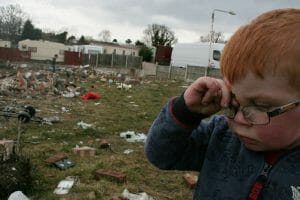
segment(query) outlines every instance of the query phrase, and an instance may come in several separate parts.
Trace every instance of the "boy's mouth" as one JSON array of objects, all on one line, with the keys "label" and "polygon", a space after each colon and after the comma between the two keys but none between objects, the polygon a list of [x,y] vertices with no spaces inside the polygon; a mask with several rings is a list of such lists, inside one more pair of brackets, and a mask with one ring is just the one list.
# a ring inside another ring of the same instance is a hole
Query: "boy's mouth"
[{"label": "boy's mouth", "polygon": [[242,143],[247,144],[251,144],[249,145],[254,144],[258,143],[257,142],[256,140],[243,136],[238,136],[238,137]]}]

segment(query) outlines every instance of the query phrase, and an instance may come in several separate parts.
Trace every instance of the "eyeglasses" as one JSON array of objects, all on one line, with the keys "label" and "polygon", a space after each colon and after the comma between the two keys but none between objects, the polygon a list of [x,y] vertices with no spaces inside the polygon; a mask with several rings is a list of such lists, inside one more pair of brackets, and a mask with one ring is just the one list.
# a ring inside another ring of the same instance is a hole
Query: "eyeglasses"
[{"label": "eyeglasses", "polygon": [[256,125],[265,125],[269,123],[270,123],[270,117],[274,117],[289,111],[296,107],[300,105],[300,100],[297,100],[297,101],[286,104],[285,105],[268,110],[261,108],[253,106],[240,107],[228,106],[230,107],[224,110],[223,111],[224,115],[231,119],[233,119],[239,110],[242,113],[246,121],[251,124]]}]

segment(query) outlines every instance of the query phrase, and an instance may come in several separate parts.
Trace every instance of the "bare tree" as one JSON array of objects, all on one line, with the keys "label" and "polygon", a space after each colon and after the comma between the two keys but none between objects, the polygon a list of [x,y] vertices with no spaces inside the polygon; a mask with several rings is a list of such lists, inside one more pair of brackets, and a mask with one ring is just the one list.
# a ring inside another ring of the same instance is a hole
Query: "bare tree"
[{"label": "bare tree", "polygon": [[105,29],[106,30],[102,30],[98,35],[101,41],[108,42],[112,41],[111,40],[111,32],[109,30]]},{"label": "bare tree", "polygon": [[146,44],[151,45],[156,47],[160,45],[165,46],[170,46],[176,43],[177,42],[177,38],[175,36],[174,32],[170,30],[167,26],[159,24],[150,24],[152,25],[148,25],[147,29],[144,30],[144,37]]},{"label": "bare tree", "polygon": [[16,5],[7,5],[6,7],[2,6],[0,8],[0,38],[2,39],[11,41],[14,45],[16,45],[21,36],[23,21],[23,17],[24,19],[25,15],[21,9],[20,6]]},{"label": "bare tree", "polygon": [[[213,43],[225,43],[225,38],[222,32],[214,32],[213,37],[212,39]],[[210,34],[206,34],[208,35],[200,36],[200,41],[203,42],[209,42],[211,37],[211,35]]]}]

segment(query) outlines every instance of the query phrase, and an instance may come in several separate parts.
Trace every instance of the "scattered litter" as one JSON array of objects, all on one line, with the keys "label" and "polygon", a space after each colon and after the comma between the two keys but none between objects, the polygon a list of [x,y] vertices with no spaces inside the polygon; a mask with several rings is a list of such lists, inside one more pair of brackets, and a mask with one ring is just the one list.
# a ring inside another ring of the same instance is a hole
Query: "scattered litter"
[{"label": "scattered litter", "polygon": [[184,173],[183,179],[184,179],[186,183],[189,188],[194,189],[196,186],[198,180],[198,176],[188,173],[186,173],[185,175]]},{"label": "scattered litter", "polygon": [[297,188],[293,186],[291,186],[292,191],[293,195],[293,199],[295,200],[299,200],[300,198],[300,192],[299,185]]},{"label": "scattered litter", "polygon": [[127,142],[145,142],[145,141],[147,137],[144,133],[136,133],[133,131],[126,131],[128,132],[124,132],[120,133],[120,137],[121,137],[125,138]]},{"label": "scattered litter", "polygon": [[95,171],[95,179],[97,180],[101,180],[99,179],[105,178],[117,181],[121,183],[126,182],[126,174],[120,171],[109,170],[103,169],[99,169]]},{"label": "scattered litter", "polygon": [[66,169],[74,166],[74,164],[71,160],[67,159],[63,159],[63,160],[56,161],[54,164],[55,166],[62,170],[65,170]]},{"label": "scattered litter", "polygon": [[79,177],[77,176],[69,176],[64,179],[65,180],[60,181],[57,187],[54,191],[54,193],[59,195],[68,194],[70,189],[75,185],[78,185],[79,183]]},{"label": "scattered litter", "polygon": [[14,142],[13,140],[9,140],[3,139],[4,140],[0,140],[0,161],[3,161],[8,160],[13,153],[14,146]]},{"label": "scattered litter", "polygon": [[103,139],[100,143],[100,147],[101,149],[108,148],[110,147],[110,143],[108,141],[104,140]]},{"label": "scattered litter", "polygon": [[133,150],[131,149],[126,149],[123,153],[125,154],[129,154],[133,152]]},{"label": "scattered litter", "polygon": [[72,149],[74,154],[81,156],[79,157],[91,156],[95,156],[96,154],[96,149],[91,147],[85,146],[83,147],[76,147]]},{"label": "scattered litter", "polygon": [[50,164],[54,164],[56,162],[67,158],[68,157],[67,154],[64,153],[64,152],[60,152],[46,159],[46,162]]},{"label": "scattered litter", "polygon": [[27,68],[27,64],[21,64],[20,67],[23,68]]},{"label": "scattered litter", "polygon": [[118,82],[117,88],[120,89],[130,90],[132,87],[132,85],[131,84],[119,83]]},{"label": "scattered litter", "polygon": [[88,124],[82,121],[78,122],[77,125],[83,129],[87,129],[92,127],[93,125],[92,124]]},{"label": "scattered litter", "polygon": [[113,84],[113,80],[111,79],[109,79],[108,82],[109,85]]},{"label": "scattered litter", "polygon": [[51,124],[56,123],[60,122],[60,118],[57,116],[52,116],[54,117],[44,118],[43,117],[43,122],[44,124],[53,125]]},{"label": "scattered litter", "polygon": [[65,112],[69,112],[68,108],[67,110],[66,107],[62,107],[61,109],[63,113]]},{"label": "scattered litter", "polygon": [[153,198],[146,193],[144,192],[137,194],[130,193],[130,192],[126,189],[125,188],[121,195],[123,199],[124,197],[127,200],[154,200]]},{"label": "scattered litter", "polygon": [[9,200],[28,200],[30,199],[21,192],[23,191],[16,191],[11,194],[10,195],[8,199]]},{"label": "scattered litter", "polygon": [[79,97],[84,100],[93,99],[98,99],[102,96],[101,95],[95,92],[87,92],[87,93]]},{"label": "scattered litter", "polygon": [[63,97],[72,98],[76,96],[76,94],[71,92],[67,92],[69,93],[63,93],[62,95]]}]

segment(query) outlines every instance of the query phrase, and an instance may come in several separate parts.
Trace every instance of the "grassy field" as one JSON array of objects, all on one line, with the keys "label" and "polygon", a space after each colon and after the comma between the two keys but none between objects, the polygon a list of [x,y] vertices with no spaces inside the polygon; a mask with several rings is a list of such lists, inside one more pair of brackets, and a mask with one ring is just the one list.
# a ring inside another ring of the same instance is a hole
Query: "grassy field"
[{"label": "grassy field", "polygon": [[[78,97],[72,98],[67,98],[60,96],[52,96],[41,95],[30,98],[2,97],[2,102],[9,104],[14,100],[20,105],[32,105],[37,111],[37,116],[42,117],[58,116],[61,121],[52,125],[42,124],[31,122],[22,125],[21,145],[23,154],[30,159],[33,166],[33,173],[35,180],[35,185],[29,195],[33,199],[53,200],[62,198],[52,192],[59,182],[68,176],[79,176],[80,184],[72,188],[69,193],[64,199],[88,199],[87,194],[94,192],[96,199],[112,200],[117,199],[125,188],[134,193],[145,192],[157,200],[171,199],[178,200],[192,199],[192,191],[183,180],[183,176],[186,172],[158,170],[147,161],[144,154],[144,144],[140,142],[130,143],[120,136],[120,132],[132,131],[146,134],[151,124],[162,107],[170,97],[181,94],[184,89],[185,83],[172,81],[144,80],[141,84],[135,85],[129,91],[118,89],[115,84],[110,85],[95,79],[88,79],[76,84],[88,91],[93,91],[101,94],[101,98],[97,100],[83,100]],[[59,152],[64,152],[76,165],[63,171],[45,162],[47,158]],[[123,183],[107,179],[94,180],[94,172],[98,169],[109,169],[124,172],[127,176],[127,181]],[[17,122],[14,118],[7,121],[0,119],[1,125],[0,138],[17,139],[18,127]],[[97,149],[95,157],[81,157],[72,153],[72,148],[78,146],[89,146]],[[107,140],[111,145],[111,150],[98,148],[102,139]],[[86,123],[93,124],[93,128],[83,129],[76,124],[81,120]],[[127,149],[132,149],[133,153],[127,154],[122,153]],[[62,112],[63,106],[68,112]]]}]

